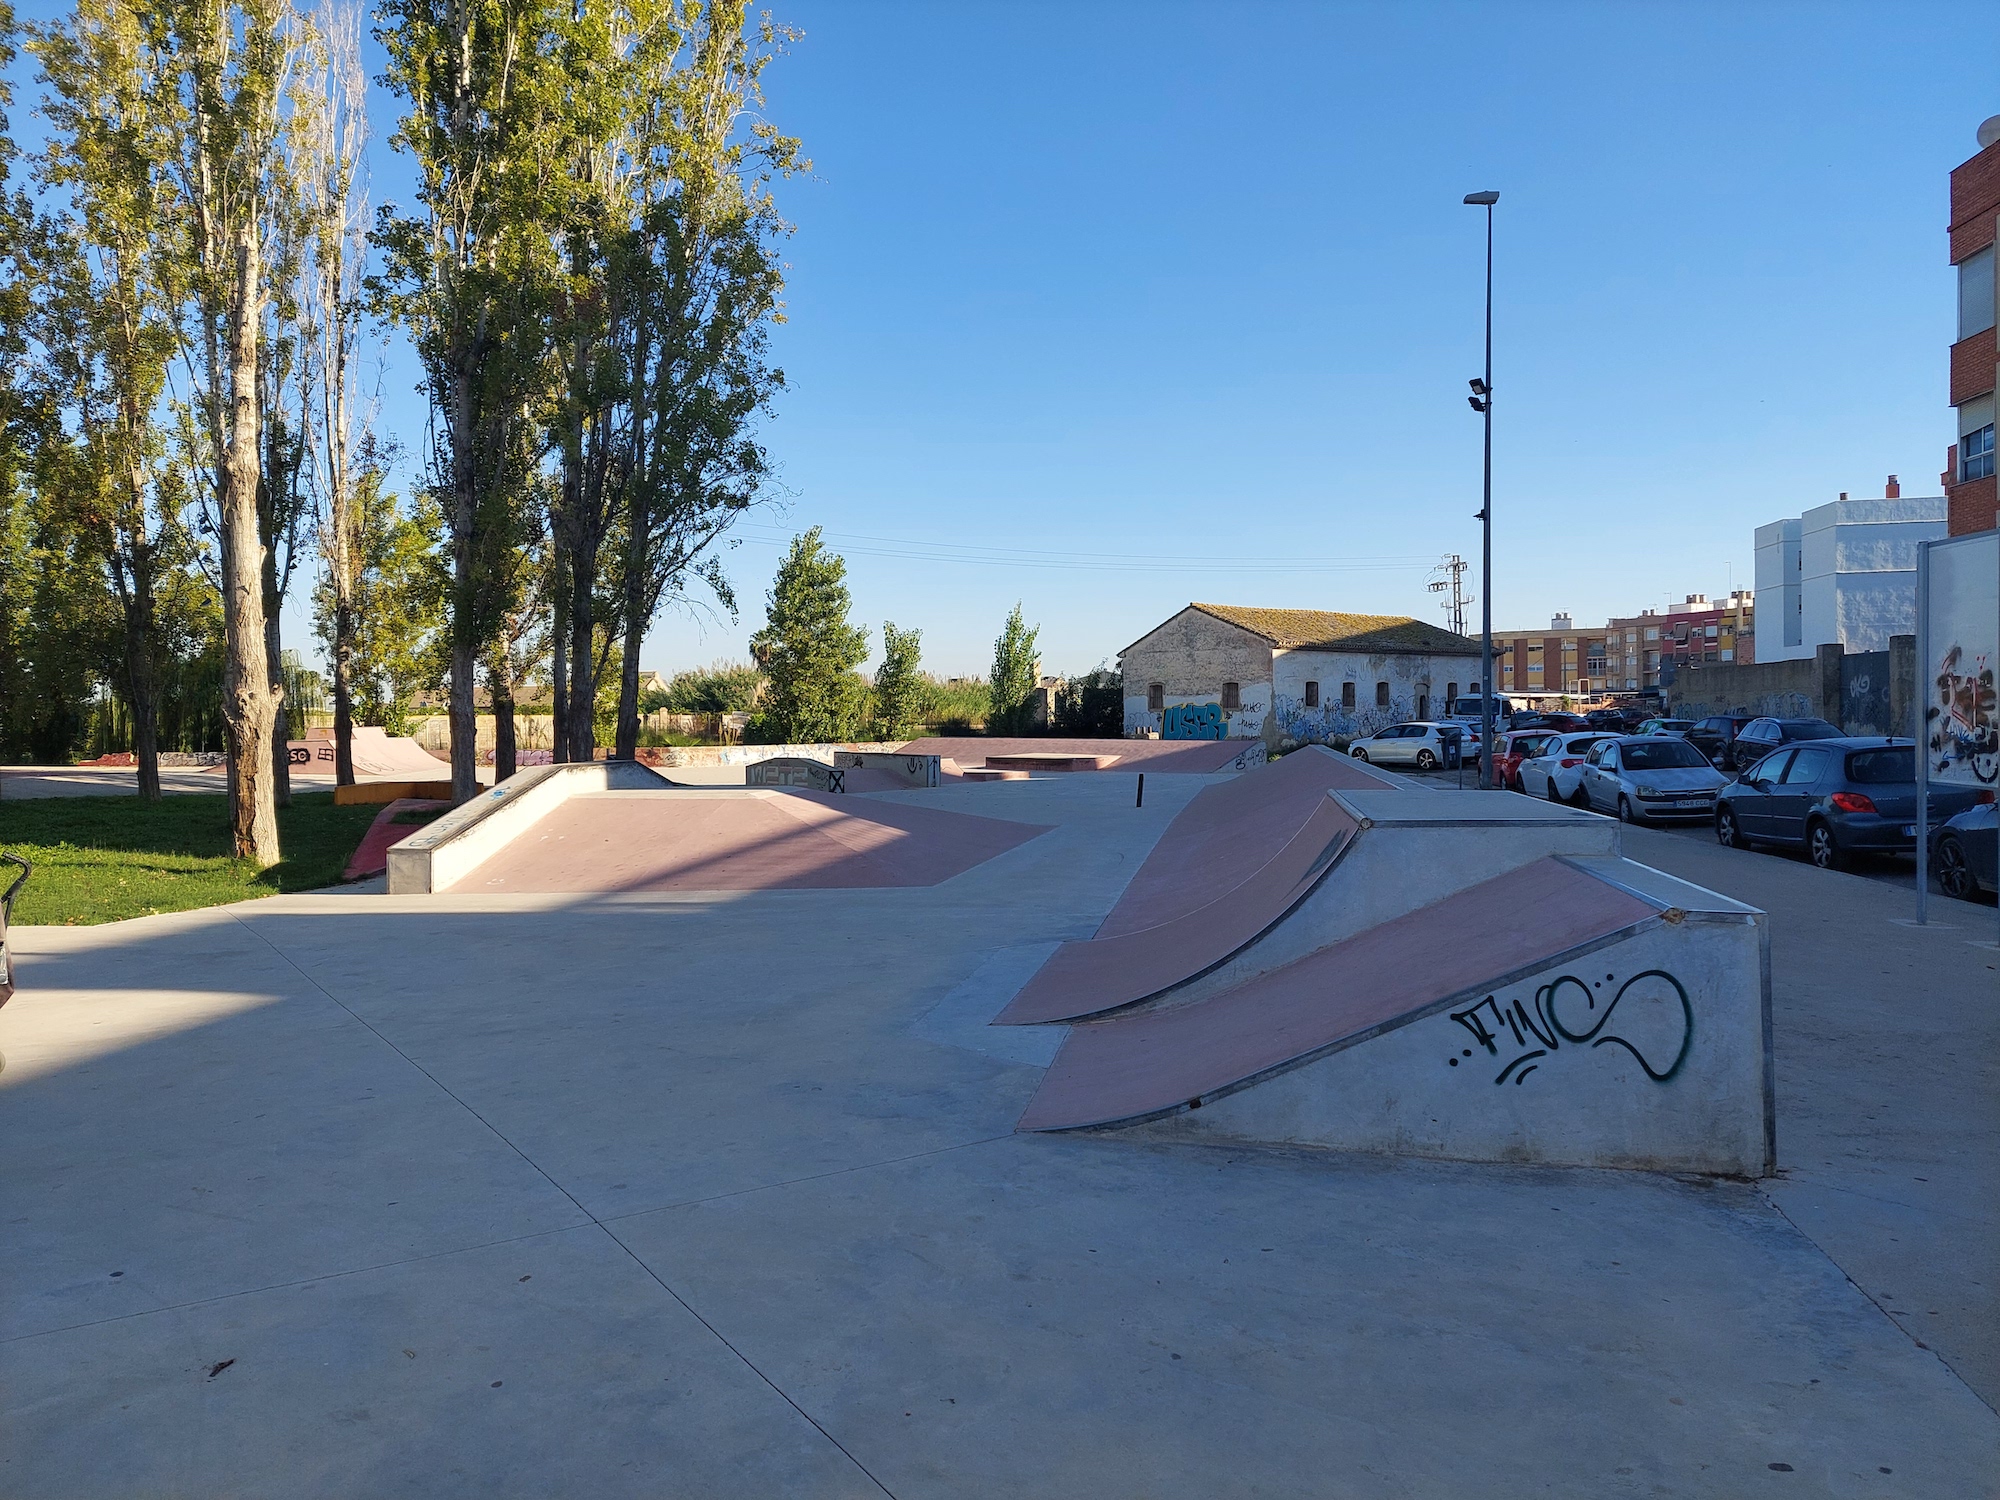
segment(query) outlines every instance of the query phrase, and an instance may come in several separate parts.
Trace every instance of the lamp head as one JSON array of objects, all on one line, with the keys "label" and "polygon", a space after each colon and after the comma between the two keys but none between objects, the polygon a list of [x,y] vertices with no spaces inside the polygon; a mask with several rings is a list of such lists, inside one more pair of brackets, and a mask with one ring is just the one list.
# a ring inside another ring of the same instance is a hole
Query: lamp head
[{"label": "lamp head", "polygon": [[1491,207],[1499,201],[1499,192],[1489,190],[1467,194],[1463,201],[1466,205],[1483,206]]}]

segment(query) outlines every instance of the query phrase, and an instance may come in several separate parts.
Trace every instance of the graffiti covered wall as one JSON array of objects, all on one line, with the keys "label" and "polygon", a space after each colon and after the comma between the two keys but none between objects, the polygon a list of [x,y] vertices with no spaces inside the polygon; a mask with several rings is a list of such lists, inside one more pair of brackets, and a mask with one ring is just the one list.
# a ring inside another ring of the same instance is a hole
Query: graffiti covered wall
[{"label": "graffiti covered wall", "polygon": [[2000,533],[1988,532],[1929,544],[1929,590],[1924,605],[1927,629],[1927,658],[1920,666],[1925,703],[1925,736],[1930,778],[1937,781],[1990,787],[2000,781],[2000,700],[1996,700],[1995,660],[2000,658]]},{"label": "graffiti covered wall", "polygon": [[1274,664],[1273,727],[1278,741],[1323,743],[1368,735],[1396,722],[1444,716],[1449,701],[1471,688],[1478,675],[1478,660],[1412,653],[1383,654],[1291,651],[1278,653]]}]

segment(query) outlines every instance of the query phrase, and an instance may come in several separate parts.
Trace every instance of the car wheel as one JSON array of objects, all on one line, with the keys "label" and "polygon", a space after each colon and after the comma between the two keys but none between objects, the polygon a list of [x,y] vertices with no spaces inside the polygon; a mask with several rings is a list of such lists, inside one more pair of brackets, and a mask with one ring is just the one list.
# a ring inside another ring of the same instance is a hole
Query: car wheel
[{"label": "car wheel", "polygon": [[1816,821],[1809,825],[1807,833],[1807,852],[1811,862],[1818,868],[1829,870],[1844,870],[1849,862],[1846,852],[1841,849],[1830,826],[1824,822]]},{"label": "car wheel", "polygon": [[1956,836],[1948,834],[1940,838],[1933,855],[1933,872],[1943,893],[1953,899],[1970,900],[1976,897],[1977,887],[1964,847]]},{"label": "car wheel", "polygon": [[1552,777],[1548,780],[1546,791],[1547,800],[1554,804],[1561,805],[1563,800],[1559,794],[1557,787]]},{"label": "car wheel", "polygon": [[1742,837],[1737,818],[1731,810],[1725,807],[1718,809],[1716,816],[1716,835],[1718,843],[1726,848],[1739,849],[1747,847]]},{"label": "car wheel", "polygon": [[1418,751],[1414,761],[1418,770],[1427,772],[1436,769],[1438,762],[1436,756],[1429,749],[1423,749]]},{"label": "car wheel", "polygon": [[1639,820],[1631,802],[1627,797],[1620,795],[1617,812],[1620,821],[1629,824],[1636,824]]},{"label": "car wheel", "polygon": [[1354,747],[1350,752],[1351,757],[1364,762],[1368,761],[1369,757],[1365,748],[1359,747]]}]

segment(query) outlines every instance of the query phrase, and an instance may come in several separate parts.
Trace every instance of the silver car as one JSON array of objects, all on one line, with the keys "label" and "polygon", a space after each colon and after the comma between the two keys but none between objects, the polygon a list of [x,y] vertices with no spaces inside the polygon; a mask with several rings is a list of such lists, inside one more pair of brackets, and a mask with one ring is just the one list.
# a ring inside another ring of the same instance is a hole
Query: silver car
[{"label": "silver car", "polygon": [[1639,823],[1677,819],[1713,819],[1717,795],[1729,780],[1694,746],[1682,738],[1662,736],[1630,736],[1605,740],[1588,751],[1580,771],[1576,803],[1592,810],[1616,815],[1625,822]]},{"label": "silver car", "polygon": [[1393,725],[1369,736],[1352,741],[1348,752],[1353,758],[1383,764],[1406,764],[1427,771],[1446,764],[1445,731],[1456,726],[1425,721]]},{"label": "silver car", "polygon": [[1521,763],[1517,775],[1521,790],[1528,795],[1556,802],[1567,802],[1574,798],[1586,753],[1592,747],[1610,737],[1602,732],[1569,732],[1550,736],[1540,754]]}]

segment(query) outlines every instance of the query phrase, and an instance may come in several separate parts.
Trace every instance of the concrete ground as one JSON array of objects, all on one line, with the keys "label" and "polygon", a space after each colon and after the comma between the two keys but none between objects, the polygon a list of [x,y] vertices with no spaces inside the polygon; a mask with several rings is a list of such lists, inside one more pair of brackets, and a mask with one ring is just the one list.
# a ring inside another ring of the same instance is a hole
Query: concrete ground
[{"label": "concrete ground", "polygon": [[1049,1039],[982,1024],[1056,940],[1088,933],[1200,778],[1150,776],[1142,811],[1128,775],[1106,774],[895,795],[1058,828],[936,888],[600,898],[299,896],[89,929],[16,929],[21,994],[0,1014],[0,1209],[7,1227],[0,1326],[0,1495],[39,1496],[1085,1496],[1980,1496],[2000,1473],[1995,1251],[1996,956],[1955,929],[1910,930],[1886,887],[1642,830],[1627,852],[1772,912],[1782,1178],[1767,1184],[1142,1144],[1115,1136],[1014,1136]]}]

